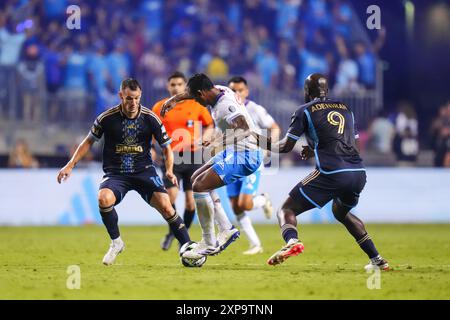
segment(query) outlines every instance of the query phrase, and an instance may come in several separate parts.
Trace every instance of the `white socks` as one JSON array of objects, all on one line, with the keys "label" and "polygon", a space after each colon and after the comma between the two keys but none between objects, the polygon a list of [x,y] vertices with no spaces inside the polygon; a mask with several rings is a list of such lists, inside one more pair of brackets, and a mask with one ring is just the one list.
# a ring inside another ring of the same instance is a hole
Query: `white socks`
[{"label": "white socks", "polygon": [[253,210],[261,208],[265,205],[266,201],[266,197],[265,197],[262,195],[258,195],[254,197],[253,198],[253,208],[250,210]]},{"label": "white socks", "polygon": [[219,229],[219,233],[225,230],[229,230],[233,227],[227,216],[222,206],[219,196],[215,190],[211,190],[210,193],[211,198],[214,204],[214,217],[215,221],[218,225]]},{"label": "white socks", "polygon": [[112,241],[114,245],[119,244],[120,246],[123,242],[120,236],[117,238],[112,240]]},{"label": "white socks", "polygon": [[242,230],[249,240],[252,247],[255,246],[261,246],[261,242],[252,224],[250,217],[245,214],[247,213],[243,213],[239,215],[237,215],[237,219],[240,225]]},{"label": "white socks", "polygon": [[212,246],[216,246],[217,242],[215,234],[214,219],[214,206],[213,202],[209,193],[205,192],[198,193],[194,191],[194,198],[196,206],[199,221],[202,231],[202,237],[206,244]]}]

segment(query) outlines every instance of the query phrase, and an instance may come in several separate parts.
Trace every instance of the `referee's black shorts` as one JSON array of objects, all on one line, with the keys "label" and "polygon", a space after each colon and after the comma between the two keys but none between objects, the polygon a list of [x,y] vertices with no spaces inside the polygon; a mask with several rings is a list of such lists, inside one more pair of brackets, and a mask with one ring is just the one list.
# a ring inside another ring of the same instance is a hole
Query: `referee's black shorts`
[{"label": "referee's black shorts", "polygon": [[[180,187],[182,182],[183,191],[187,191],[192,190],[191,178],[196,170],[198,170],[202,165],[202,163],[198,163],[201,158],[201,153],[194,152],[190,152],[188,157],[185,154],[183,158],[183,152],[178,153],[174,153],[175,158],[176,156],[175,162],[181,164],[174,164],[173,171],[177,179],[178,183]],[[163,165],[161,169],[163,173],[163,180],[165,188],[169,189],[176,186],[172,182],[168,180],[165,174],[165,166]],[[186,160],[185,163],[180,163],[179,159]]]}]

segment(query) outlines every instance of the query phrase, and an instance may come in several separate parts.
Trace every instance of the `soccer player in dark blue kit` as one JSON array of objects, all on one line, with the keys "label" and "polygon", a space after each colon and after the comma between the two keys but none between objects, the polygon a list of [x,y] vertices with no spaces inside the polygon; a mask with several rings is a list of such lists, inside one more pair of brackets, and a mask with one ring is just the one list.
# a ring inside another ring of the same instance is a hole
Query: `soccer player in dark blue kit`
[{"label": "soccer player in dark blue kit", "polygon": [[270,257],[268,261],[268,265],[276,265],[281,263],[291,256],[295,256],[303,252],[304,247],[298,238],[297,223],[296,216],[315,207],[320,208],[332,200],[332,211],[336,219],[344,225],[370,259],[370,263],[366,266],[366,270],[377,268],[388,271],[389,265],[379,254],[362,221],[349,211],[358,204],[359,196],[366,183],[366,172],[359,154],[357,144],[358,134],[355,126],[353,114],[346,104],[328,98],[328,83],[326,77],[320,74],[312,74],[305,81],[304,87],[306,104],[302,106],[293,114],[290,126],[285,137],[272,147],[273,151],[284,153],[291,151],[302,134],[306,135],[308,146],[303,146],[302,158],[307,159],[314,156],[316,161],[316,169],[293,188],[278,213],[278,220],[286,245]]},{"label": "soccer player in dark blue kit", "polygon": [[133,190],[137,191],[146,202],[159,211],[169,225],[174,235],[181,245],[190,241],[187,229],[181,217],[175,212],[161,178],[157,174],[153,164],[150,152],[153,137],[160,145],[164,152],[167,179],[176,185],[178,181],[173,173],[173,154],[170,146],[171,140],[159,118],[150,110],[140,104],[142,91],[138,81],[134,79],[125,79],[121,84],[119,95],[122,103],[109,109],[98,116],[88,135],[78,147],[70,161],[60,171],[56,180],[60,183],[69,177],[74,167],[89,150],[94,143],[104,136],[103,159],[103,169],[105,174],[99,188],[98,201],[100,214],[112,241],[109,249],[103,259],[103,264],[112,265],[118,254],[124,250],[124,243],[121,238],[118,226],[118,216],[115,208],[122,200],[128,191]]}]

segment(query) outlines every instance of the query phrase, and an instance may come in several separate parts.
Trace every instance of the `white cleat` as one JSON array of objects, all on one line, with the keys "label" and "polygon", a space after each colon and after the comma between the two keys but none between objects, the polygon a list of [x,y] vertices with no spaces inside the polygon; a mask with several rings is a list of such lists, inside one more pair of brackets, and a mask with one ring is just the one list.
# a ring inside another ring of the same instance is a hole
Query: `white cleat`
[{"label": "white cleat", "polygon": [[112,240],[109,250],[108,250],[103,259],[103,264],[108,266],[113,264],[118,254],[119,254],[124,250],[125,246],[123,241],[121,240],[115,239],[117,240]]},{"label": "white cleat", "polygon": [[220,232],[217,238],[218,240],[219,246],[219,250],[215,253],[217,254],[221,252],[227,248],[231,243],[238,239],[240,235],[240,231],[234,226],[232,226],[229,230],[225,230]]},{"label": "white cleat", "polygon": [[182,256],[183,258],[194,259],[199,259],[204,256],[213,255],[217,254],[219,252],[220,248],[220,247],[217,241],[217,246],[208,245],[204,242],[203,238],[193,249],[185,252]]},{"label": "white cleat", "polygon": [[263,253],[263,249],[262,246],[252,246],[251,248],[243,252],[244,255],[253,255],[261,253]]},{"label": "white cleat", "polygon": [[366,271],[367,272],[377,270],[385,271],[389,271],[392,270],[387,261],[384,259],[380,257],[380,259],[374,259],[374,261],[371,260],[364,268]]},{"label": "white cleat", "polygon": [[263,207],[264,214],[266,218],[266,219],[270,219],[272,217],[273,211],[273,207],[270,199],[268,193],[263,193],[262,195],[265,197],[266,201],[266,202]]}]

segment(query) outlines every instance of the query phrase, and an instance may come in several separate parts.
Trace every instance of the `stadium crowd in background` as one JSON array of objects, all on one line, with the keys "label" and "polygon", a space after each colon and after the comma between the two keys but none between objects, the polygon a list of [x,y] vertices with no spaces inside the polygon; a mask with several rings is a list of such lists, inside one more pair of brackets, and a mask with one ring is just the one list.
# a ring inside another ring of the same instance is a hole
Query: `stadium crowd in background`
[{"label": "stadium crowd in background", "polygon": [[[73,101],[82,102],[70,106],[71,118],[83,117],[87,111],[84,102],[90,92],[94,93],[97,114],[116,99],[116,92],[121,79],[141,73],[150,74],[154,88],[165,88],[166,75],[176,69],[189,74],[204,71],[214,79],[226,80],[230,75],[243,74],[254,87],[270,87],[290,91],[299,90],[307,75],[317,71],[326,74],[337,91],[352,91],[375,87],[376,52],[382,43],[382,39],[373,45],[365,41],[354,26],[355,20],[351,6],[347,1],[305,0],[254,0],[221,2],[200,0],[186,1],[142,0],[75,1],[57,0],[34,1],[30,0],[5,0],[0,7],[0,37],[3,48],[0,55],[0,66],[18,66],[20,76],[27,80],[23,89],[27,97],[21,112],[24,118],[31,120],[38,118],[43,95],[39,89],[39,78],[45,77],[46,90],[49,95],[60,94]],[[81,9],[81,30],[69,30],[66,26],[66,9],[69,4],[77,4]],[[53,121],[58,113],[58,106],[52,102],[49,119]],[[29,111],[31,104],[36,105],[34,112]]]},{"label": "stadium crowd in background", "polygon": [[[371,43],[364,31],[357,26],[361,23],[348,0],[232,0],[224,2],[201,0],[178,1],[174,0],[101,0],[97,1],[77,0],[5,0],[0,3],[0,71],[7,76],[0,78],[0,87],[6,87],[12,70],[17,74],[17,90],[20,98],[12,113],[0,98],[0,120],[8,117],[39,126],[44,116],[47,124],[60,123],[64,126],[89,121],[107,108],[118,103],[117,91],[120,81],[129,76],[150,80],[150,87],[164,92],[168,75],[177,70],[189,75],[198,72],[205,72],[218,83],[225,82],[233,75],[243,75],[255,90],[268,88],[286,93],[299,93],[305,78],[311,73],[319,72],[327,75],[334,95],[348,92],[363,93],[376,87],[377,54],[385,40],[385,29],[378,30],[376,39]],[[392,164],[412,165],[416,163],[422,144],[435,151],[435,166],[450,166],[449,145],[449,107],[443,106],[428,136],[412,107],[392,108],[397,101],[384,101],[379,117],[367,118],[367,127],[359,128],[363,151],[393,157]],[[69,30],[66,25],[68,5],[77,4],[81,9],[81,29]],[[19,133],[0,140],[0,144],[12,149],[15,141],[23,136]],[[146,102],[150,105],[160,98],[149,93]],[[388,157],[381,157],[382,163],[389,165]],[[68,155],[70,149],[68,145],[63,148]],[[266,105],[275,111],[279,106]]]}]

